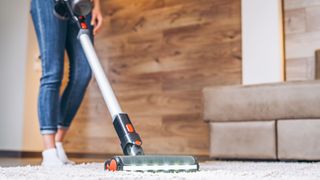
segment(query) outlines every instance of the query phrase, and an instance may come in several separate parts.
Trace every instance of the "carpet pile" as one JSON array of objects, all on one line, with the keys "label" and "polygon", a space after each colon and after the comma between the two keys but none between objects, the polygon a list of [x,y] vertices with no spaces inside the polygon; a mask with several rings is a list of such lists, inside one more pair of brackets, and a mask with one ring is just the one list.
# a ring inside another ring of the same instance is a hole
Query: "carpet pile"
[{"label": "carpet pile", "polygon": [[320,163],[276,162],[243,162],[211,161],[209,162],[201,163],[201,171],[194,173],[145,173],[123,172],[107,172],[103,170],[103,164],[99,163],[94,163],[65,166],[61,168],[47,168],[39,166],[8,167],[4,168],[0,168],[0,179],[22,179],[20,180],[29,179],[46,179],[50,180],[81,179],[91,180],[96,179],[143,180],[145,179],[158,180],[173,179],[180,180],[191,179],[204,180],[208,179],[219,180],[233,180],[235,179],[240,180],[244,179],[249,180],[255,180],[259,179],[266,180],[288,180],[286,179],[295,180],[320,180]]}]

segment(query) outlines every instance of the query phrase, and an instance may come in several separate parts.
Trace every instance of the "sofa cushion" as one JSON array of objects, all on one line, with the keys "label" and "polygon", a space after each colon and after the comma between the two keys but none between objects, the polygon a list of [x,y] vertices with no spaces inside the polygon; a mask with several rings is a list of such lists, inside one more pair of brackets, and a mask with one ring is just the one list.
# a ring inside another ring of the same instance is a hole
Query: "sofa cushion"
[{"label": "sofa cushion", "polygon": [[240,122],[220,123],[218,122],[210,123],[210,156],[215,158],[242,159],[276,159],[276,144],[275,121],[263,121],[261,122]]},{"label": "sofa cushion", "polygon": [[280,160],[320,160],[320,119],[316,119],[310,120],[302,119],[304,120],[279,120],[277,125],[278,129],[278,156]]},{"label": "sofa cushion", "polygon": [[299,81],[301,82],[278,83],[258,85],[239,86],[210,87],[203,89],[204,99],[204,119],[208,121],[218,122],[229,121],[267,120],[282,119],[289,119],[320,118],[320,81]]}]

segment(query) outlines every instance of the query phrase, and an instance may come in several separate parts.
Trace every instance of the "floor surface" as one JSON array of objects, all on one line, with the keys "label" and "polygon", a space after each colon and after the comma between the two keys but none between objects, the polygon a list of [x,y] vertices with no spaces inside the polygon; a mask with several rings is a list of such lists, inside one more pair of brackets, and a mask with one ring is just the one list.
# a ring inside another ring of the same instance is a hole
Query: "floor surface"
[{"label": "floor surface", "polygon": [[[320,179],[320,163],[276,162],[255,162],[225,161],[211,161],[200,163],[200,171],[195,173],[144,173],[122,172],[107,172],[103,170],[103,160],[95,159],[72,159],[80,163],[82,163],[77,165],[52,168],[45,168],[38,165],[41,159],[32,159],[0,158],[0,179],[80,179],[120,179],[127,180],[136,179],[140,180],[145,179],[196,179],[214,179],[218,180],[244,179],[255,180],[260,179],[265,180],[288,180],[286,179],[295,180],[316,180]],[[92,162],[90,163],[83,163],[85,162]]]}]

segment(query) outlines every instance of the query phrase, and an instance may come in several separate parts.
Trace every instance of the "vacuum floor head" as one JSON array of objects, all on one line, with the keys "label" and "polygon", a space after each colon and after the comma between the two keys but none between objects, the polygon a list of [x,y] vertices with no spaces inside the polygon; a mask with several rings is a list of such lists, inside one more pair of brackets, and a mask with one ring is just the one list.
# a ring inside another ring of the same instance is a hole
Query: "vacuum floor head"
[{"label": "vacuum floor head", "polygon": [[110,160],[105,162],[105,170],[114,171],[126,171],[147,172],[194,172],[199,170],[199,164],[195,157],[191,156],[177,156],[155,155],[143,155],[141,156],[116,156]]}]

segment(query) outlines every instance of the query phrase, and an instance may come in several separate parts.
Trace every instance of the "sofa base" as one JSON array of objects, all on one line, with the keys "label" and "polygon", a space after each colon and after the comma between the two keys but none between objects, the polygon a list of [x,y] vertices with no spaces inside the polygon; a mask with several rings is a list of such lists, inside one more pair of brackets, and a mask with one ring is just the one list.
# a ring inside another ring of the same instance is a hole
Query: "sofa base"
[{"label": "sofa base", "polygon": [[272,159],[276,160],[276,148],[275,125],[275,121],[265,121],[263,122],[240,122],[220,123],[218,122],[210,123],[210,157],[214,158],[225,159]]},{"label": "sofa base", "polygon": [[289,161],[293,160],[312,161],[320,161],[320,119],[301,119],[299,120],[295,119],[293,120],[261,121],[245,122],[214,122],[210,123],[210,157],[218,159],[236,159],[269,160],[280,160]]},{"label": "sofa base", "polygon": [[279,120],[277,125],[278,137],[278,158],[281,160],[320,160],[320,119],[316,119],[310,120],[303,119],[299,120],[295,119],[296,120]]}]

